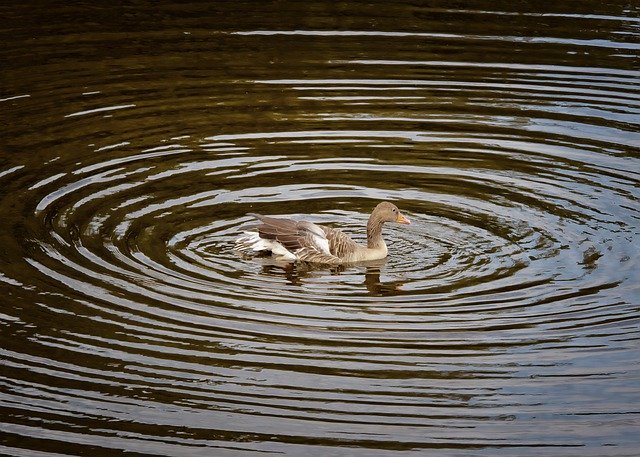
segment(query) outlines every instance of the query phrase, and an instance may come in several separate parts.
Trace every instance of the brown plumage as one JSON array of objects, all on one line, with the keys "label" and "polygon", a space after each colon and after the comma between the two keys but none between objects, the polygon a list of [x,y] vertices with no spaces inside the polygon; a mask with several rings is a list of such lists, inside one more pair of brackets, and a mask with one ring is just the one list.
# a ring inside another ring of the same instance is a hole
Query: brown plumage
[{"label": "brown plumage", "polygon": [[253,230],[245,232],[235,243],[238,250],[247,253],[252,253],[268,251],[278,258],[293,261],[298,260],[308,262],[328,264],[338,264],[381,259],[387,256],[387,248],[382,236],[382,227],[385,222],[394,222],[402,224],[411,223],[398,209],[394,204],[387,202],[382,202],[375,207],[368,221],[367,228],[367,246],[360,245],[338,229],[316,224],[309,222],[269,217],[258,214],[249,214],[260,220],[260,224]]}]

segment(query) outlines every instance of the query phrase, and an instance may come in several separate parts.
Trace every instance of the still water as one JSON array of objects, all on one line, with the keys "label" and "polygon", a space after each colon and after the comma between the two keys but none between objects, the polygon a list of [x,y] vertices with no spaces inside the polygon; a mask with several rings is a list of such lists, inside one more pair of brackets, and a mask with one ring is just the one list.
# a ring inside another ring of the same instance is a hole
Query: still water
[{"label": "still water", "polygon": [[[193,2],[104,6],[82,2],[43,8],[30,1],[1,6],[0,169],[0,454],[19,456],[104,455],[217,456],[285,455],[290,456],[633,456],[640,448],[640,202],[640,9],[636,2],[388,2]],[[330,269],[246,259],[234,252],[233,242],[251,212],[300,217],[336,226],[362,241],[368,214],[379,200],[393,200],[414,223],[384,229],[390,255],[384,262]]]}]

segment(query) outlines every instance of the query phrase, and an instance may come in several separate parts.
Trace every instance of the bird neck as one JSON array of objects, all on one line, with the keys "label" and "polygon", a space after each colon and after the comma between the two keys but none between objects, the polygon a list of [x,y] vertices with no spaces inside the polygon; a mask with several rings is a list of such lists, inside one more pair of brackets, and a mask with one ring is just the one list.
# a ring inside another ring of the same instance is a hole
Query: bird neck
[{"label": "bird neck", "polygon": [[384,246],[386,247],[385,243],[382,237],[382,227],[384,222],[378,218],[375,214],[372,214],[368,220],[367,229],[367,247],[371,249],[378,249]]}]

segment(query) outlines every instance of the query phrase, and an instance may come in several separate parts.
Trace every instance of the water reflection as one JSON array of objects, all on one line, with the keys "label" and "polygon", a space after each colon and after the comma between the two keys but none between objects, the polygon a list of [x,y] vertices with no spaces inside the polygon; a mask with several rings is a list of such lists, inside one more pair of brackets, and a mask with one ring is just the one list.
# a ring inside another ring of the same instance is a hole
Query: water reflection
[{"label": "water reflection", "polygon": [[[639,173],[638,9],[632,5],[591,2],[538,6],[525,3],[457,9],[446,3],[380,5],[357,3],[236,4],[158,3],[153,10],[119,6],[34,8],[29,2],[2,7],[6,21],[0,117],[4,128],[0,151],[0,210],[6,230],[0,231],[0,364],[1,453],[9,455],[109,454],[123,452],[144,455],[379,455],[423,453],[442,455],[634,455],[638,446],[638,303]],[[413,223],[410,230],[384,230],[391,254],[383,262],[330,268],[242,258],[232,244],[251,213],[297,216],[341,228],[358,239],[373,205],[382,199],[397,202]]]},{"label": "water reflection", "polygon": [[[351,276],[363,277],[363,284],[371,296],[393,296],[401,294],[401,286],[406,282],[399,280],[382,280],[381,276],[386,260],[367,262],[366,266],[359,267],[345,265],[331,266],[314,266],[306,263],[274,262],[263,262],[261,273],[264,275],[276,277],[284,277],[287,281],[287,285],[294,286],[303,286],[305,279],[310,277],[328,275],[337,276],[347,273]],[[339,278],[335,278],[334,282],[340,282]]]}]

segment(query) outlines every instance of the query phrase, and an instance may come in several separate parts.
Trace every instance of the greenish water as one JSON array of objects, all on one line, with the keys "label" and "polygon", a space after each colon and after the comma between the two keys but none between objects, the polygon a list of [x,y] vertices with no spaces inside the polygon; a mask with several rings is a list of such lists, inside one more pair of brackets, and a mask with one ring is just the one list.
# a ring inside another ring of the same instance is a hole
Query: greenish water
[{"label": "greenish water", "polygon": [[[101,455],[228,456],[244,455],[337,456],[437,455],[442,456],[636,456],[640,445],[640,329],[640,226],[640,8],[630,2],[388,2],[195,2],[100,4],[74,2],[47,6],[29,2],[1,6],[0,128],[0,454],[20,456]],[[412,221],[412,226],[385,228],[390,257],[376,264],[329,269],[243,258],[232,247],[250,212],[296,217],[337,226],[361,240],[368,215],[379,200],[393,200]]]}]

